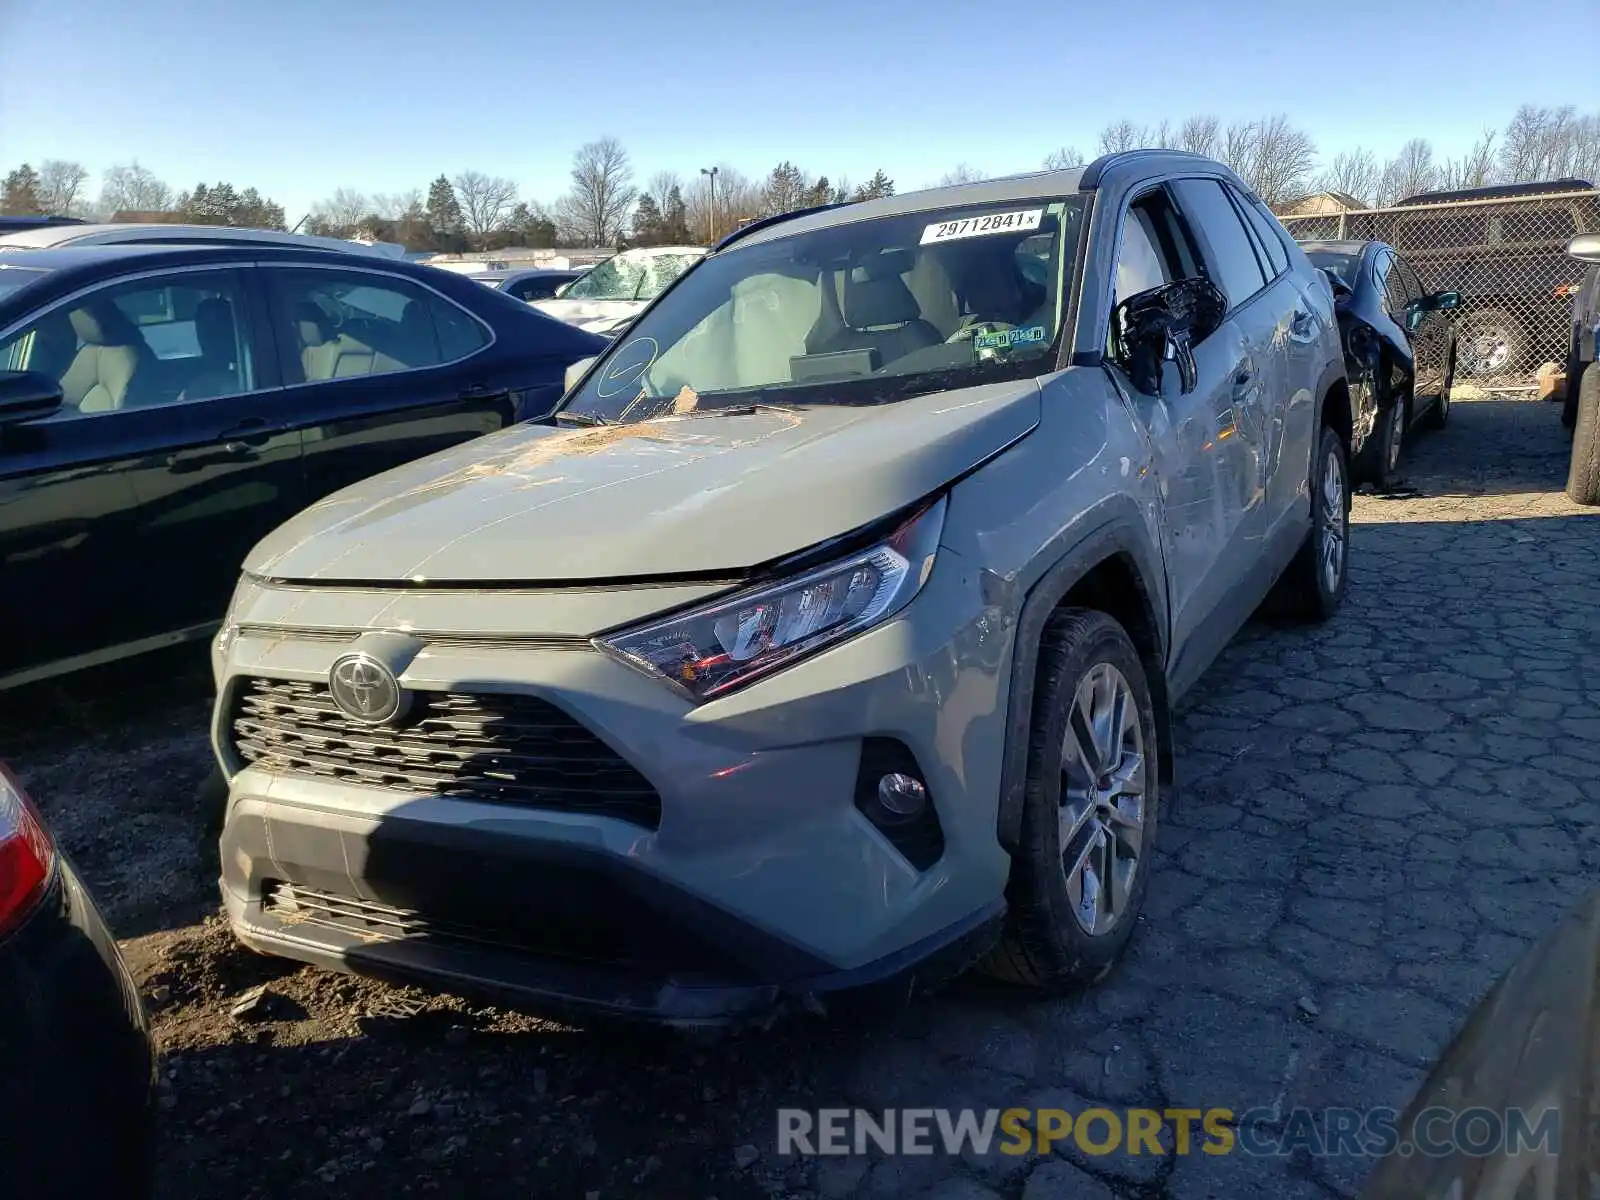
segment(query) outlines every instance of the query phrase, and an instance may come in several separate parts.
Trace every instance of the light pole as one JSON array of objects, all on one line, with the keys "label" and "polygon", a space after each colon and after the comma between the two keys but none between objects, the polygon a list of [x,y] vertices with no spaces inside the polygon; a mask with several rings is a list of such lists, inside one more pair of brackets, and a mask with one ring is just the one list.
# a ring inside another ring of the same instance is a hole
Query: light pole
[{"label": "light pole", "polygon": [[709,241],[715,244],[716,236],[715,182],[719,170],[718,166],[710,168],[702,168],[700,173],[708,178],[709,184]]}]

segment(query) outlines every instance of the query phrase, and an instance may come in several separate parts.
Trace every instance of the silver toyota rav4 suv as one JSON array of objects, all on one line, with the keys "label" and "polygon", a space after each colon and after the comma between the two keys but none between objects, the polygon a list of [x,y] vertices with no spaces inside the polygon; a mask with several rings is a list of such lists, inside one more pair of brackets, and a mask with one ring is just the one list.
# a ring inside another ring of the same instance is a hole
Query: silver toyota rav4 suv
[{"label": "silver toyota rav4 suv", "polygon": [[554,420],[517,427],[374,478],[308,509],[254,549],[216,645],[215,748],[230,785],[221,850],[223,900],[240,939],[260,950],[338,968],[517,993],[527,1000],[691,1023],[764,1018],[790,1005],[815,1010],[857,993],[908,996],[971,964],[1049,992],[1102,976],[1131,936],[1148,883],[1163,786],[1173,779],[1171,708],[1272,590],[1313,620],[1333,614],[1346,588],[1350,412],[1330,287],[1259,201],[1226,167],[1177,152],[1130,152],[1076,168],[776,217],[733,234],[661,296],[605,355],[578,372]]}]

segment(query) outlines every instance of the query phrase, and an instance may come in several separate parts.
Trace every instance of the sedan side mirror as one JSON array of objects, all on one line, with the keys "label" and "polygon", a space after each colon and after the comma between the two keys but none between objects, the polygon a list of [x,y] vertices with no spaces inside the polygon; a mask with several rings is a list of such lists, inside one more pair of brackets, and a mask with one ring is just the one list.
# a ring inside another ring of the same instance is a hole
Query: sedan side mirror
[{"label": "sedan side mirror", "polygon": [[1437,292],[1430,298],[1431,302],[1429,306],[1435,310],[1452,310],[1460,308],[1461,298],[1460,293],[1456,291]]},{"label": "sedan side mirror", "polygon": [[57,381],[41,373],[32,371],[0,371],[0,425],[8,425],[51,416],[61,408],[63,401],[62,389]]},{"label": "sedan side mirror", "polygon": [[564,392],[570,392],[577,384],[597,360],[598,356],[590,356],[570,364],[566,369],[564,377]]},{"label": "sedan side mirror", "polygon": [[1160,395],[1165,362],[1172,362],[1178,367],[1181,393],[1187,394],[1197,386],[1197,374],[1192,349],[1222,326],[1228,303],[1220,290],[1207,279],[1189,278],[1153,288],[1129,298],[1118,305],[1112,316],[1116,357],[1141,393]]},{"label": "sedan side mirror", "polygon": [[1577,236],[1569,242],[1567,249],[1568,255],[1578,260],[1596,264],[1600,264],[1600,233],[1592,233]]}]

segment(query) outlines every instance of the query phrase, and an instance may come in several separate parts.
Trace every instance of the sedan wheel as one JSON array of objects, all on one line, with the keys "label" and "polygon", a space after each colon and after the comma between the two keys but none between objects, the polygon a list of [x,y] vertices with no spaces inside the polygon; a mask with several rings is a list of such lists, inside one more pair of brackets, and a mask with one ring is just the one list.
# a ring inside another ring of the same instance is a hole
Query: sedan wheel
[{"label": "sedan wheel", "polygon": [[1348,530],[1348,515],[1343,453],[1326,452],[1324,456],[1318,517],[1318,557],[1321,565],[1323,585],[1329,593],[1339,593],[1344,581]]}]

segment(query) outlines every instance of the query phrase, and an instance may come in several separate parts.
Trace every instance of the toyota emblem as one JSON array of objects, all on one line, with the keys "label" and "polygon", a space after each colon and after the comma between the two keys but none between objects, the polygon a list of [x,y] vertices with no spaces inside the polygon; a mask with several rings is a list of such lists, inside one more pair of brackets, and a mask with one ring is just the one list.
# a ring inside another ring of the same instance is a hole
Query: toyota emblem
[{"label": "toyota emblem", "polygon": [[357,653],[344,656],[334,663],[329,674],[330,695],[339,709],[353,720],[366,724],[382,724],[393,720],[400,714],[404,694],[392,670],[368,654]]}]

